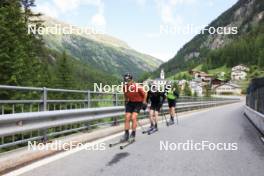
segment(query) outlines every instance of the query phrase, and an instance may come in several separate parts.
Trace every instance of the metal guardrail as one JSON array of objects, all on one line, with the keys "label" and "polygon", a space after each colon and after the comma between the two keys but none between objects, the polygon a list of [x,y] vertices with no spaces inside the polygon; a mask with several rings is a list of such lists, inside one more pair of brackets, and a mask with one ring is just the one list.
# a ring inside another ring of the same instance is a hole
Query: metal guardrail
[{"label": "metal guardrail", "polygon": [[[39,140],[43,140],[49,137],[56,136],[77,131],[89,129],[93,127],[113,123],[110,118],[123,116],[124,112],[124,107],[106,107],[102,108],[81,109],[77,110],[68,110],[56,111],[42,112],[26,113],[14,114],[2,115],[0,119],[0,136],[8,138],[9,136],[11,139],[11,141],[2,141],[0,148],[12,146],[25,143],[29,141]],[[177,107],[178,112],[204,108],[237,102],[237,100],[230,100],[228,101],[208,102],[200,103],[196,102],[184,103],[179,103]],[[76,124],[80,124],[78,126],[72,127],[68,129],[62,129],[60,127]],[[15,138],[19,135],[26,134],[29,133],[28,137]],[[107,120],[109,121],[92,123],[92,122],[100,120]],[[145,118],[147,115],[141,114],[140,118]],[[55,129],[60,128],[58,131],[50,131],[50,129]],[[124,118],[120,118],[117,122],[122,122]],[[169,107],[164,107],[165,112]],[[18,122],[23,122],[19,126]]]},{"label": "metal guardrail", "polygon": [[252,80],[248,88],[247,93],[245,110],[245,114],[251,121],[259,130],[263,135],[264,133],[264,78],[257,78]]},{"label": "metal guardrail", "polygon": [[[28,112],[52,111],[57,110],[80,109],[87,108],[109,106],[121,106],[124,102],[124,98],[122,93],[112,93],[96,92],[88,90],[73,90],[61,89],[29,87],[22,87],[1,85],[0,86],[0,115],[6,114],[10,114]],[[209,97],[211,98],[203,97],[193,97],[181,96],[178,100],[178,102],[189,102],[212,101],[222,101],[227,99],[225,98],[217,98]],[[10,99],[5,99],[1,97],[4,91],[10,94],[15,94],[17,95]],[[67,99],[64,98],[67,97]]]},{"label": "metal guardrail", "polygon": [[[123,101],[123,95],[120,93],[112,93],[96,92],[88,90],[87,91],[83,90],[77,90],[57,89],[42,87],[44,88],[28,87],[24,87],[10,86],[0,85],[0,107],[1,109],[0,114],[6,114],[15,113],[47,111],[67,109],[74,109],[87,108],[99,106],[100,103],[105,106],[120,106]],[[1,97],[1,93],[3,94],[4,91],[8,92],[13,93],[13,90],[17,94],[16,99],[11,99],[5,100]],[[24,98],[26,97],[31,98],[26,100]],[[69,99],[61,99],[67,97]],[[18,99],[17,97],[21,97],[21,99]]]},{"label": "metal guardrail", "polygon": [[252,80],[248,88],[247,96],[246,98],[246,102],[247,106],[248,106],[257,111],[263,114],[264,114],[264,78],[257,78]]},{"label": "metal guardrail", "polygon": [[244,110],[245,114],[251,121],[259,130],[264,136],[264,114],[261,113],[245,105],[245,109]]},{"label": "metal guardrail", "polygon": [[[24,94],[27,92],[37,91],[39,99],[21,100],[0,100],[0,105],[9,108],[10,113],[6,115],[5,110],[0,117],[0,148],[5,148],[18,145],[23,144],[29,141],[42,140],[46,140],[50,137],[54,137],[82,130],[85,130],[106,125],[110,125],[117,124],[124,121],[124,117],[123,94],[117,93],[107,93],[87,91],[43,88],[25,87],[3,86],[0,85],[0,90],[15,91],[17,94],[20,90]],[[203,108],[237,102],[239,99],[217,98],[192,97],[182,97],[178,100],[177,107],[177,112]],[[64,96],[77,99],[69,99],[63,100],[54,98],[60,98]],[[25,109],[16,112],[16,107],[20,105]],[[66,93],[68,94],[60,97],[52,93]],[[69,93],[77,94],[81,94],[81,96],[77,95],[68,96]],[[141,113],[140,118],[144,118],[147,116]],[[55,108],[49,108],[52,104],[56,104]],[[34,107],[33,104],[37,104],[39,108]],[[169,109],[165,105],[164,110]],[[49,93],[54,95],[49,97]],[[30,108],[25,108],[28,104]],[[100,107],[102,106],[111,106],[109,107]],[[85,96],[81,100],[80,97]],[[63,108],[66,105],[71,105]]]}]

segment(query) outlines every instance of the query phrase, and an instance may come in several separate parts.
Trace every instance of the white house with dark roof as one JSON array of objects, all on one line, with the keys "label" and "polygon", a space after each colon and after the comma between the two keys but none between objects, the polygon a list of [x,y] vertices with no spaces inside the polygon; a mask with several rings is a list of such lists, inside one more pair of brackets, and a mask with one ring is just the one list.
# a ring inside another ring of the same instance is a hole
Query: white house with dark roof
[{"label": "white house with dark roof", "polygon": [[232,83],[225,83],[220,85],[219,85],[213,88],[213,90],[215,93],[215,94],[219,95],[223,95],[227,94],[232,95],[240,95],[242,91],[241,87],[239,85]]},{"label": "white house with dark roof", "polygon": [[245,80],[247,75],[247,73],[249,70],[250,69],[246,66],[241,64],[239,65],[238,65],[232,68],[231,77],[232,80],[236,80],[237,81],[241,80]]}]

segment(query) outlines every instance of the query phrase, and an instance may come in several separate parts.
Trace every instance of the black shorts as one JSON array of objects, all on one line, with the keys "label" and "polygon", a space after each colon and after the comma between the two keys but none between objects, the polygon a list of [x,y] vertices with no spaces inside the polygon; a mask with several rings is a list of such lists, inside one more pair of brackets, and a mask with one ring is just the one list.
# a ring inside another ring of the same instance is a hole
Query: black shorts
[{"label": "black shorts", "polygon": [[177,106],[176,105],[176,100],[172,100],[168,99],[168,104],[169,108]]},{"label": "black shorts", "polygon": [[151,110],[158,111],[159,112],[161,108],[161,104],[151,104],[150,109]]},{"label": "black shorts", "polygon": [[143,103],[141,102],[128,102],[125,107],[126,111],[126,113],[131,113],[136,112],[134,113],[139,113],[143,105]]}]

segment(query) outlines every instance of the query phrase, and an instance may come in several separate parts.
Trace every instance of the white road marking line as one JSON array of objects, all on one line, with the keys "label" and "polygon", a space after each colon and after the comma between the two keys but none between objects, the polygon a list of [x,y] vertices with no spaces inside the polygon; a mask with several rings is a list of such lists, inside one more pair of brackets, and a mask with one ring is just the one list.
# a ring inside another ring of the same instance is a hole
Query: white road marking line
[{"label": "white road marking line", "polygon": [[261,137],[262,142],[264,143],[264,137]]}]

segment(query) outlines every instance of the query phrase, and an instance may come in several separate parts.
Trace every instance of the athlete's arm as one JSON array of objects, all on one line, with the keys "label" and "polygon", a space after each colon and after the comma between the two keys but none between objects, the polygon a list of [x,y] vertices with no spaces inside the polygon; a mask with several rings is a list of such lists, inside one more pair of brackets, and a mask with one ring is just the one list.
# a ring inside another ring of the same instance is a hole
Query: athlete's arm
[{"label": "athlete's arm", "polygon": [[126,90],[127,92],[127,90],[124,86],[123,89],[124,95],[125,105],[129,100],[127,94]]},{"label": "athlete's arm", "polygon": [[162,101],[161,99],[161,104],[163,104],[166,98],[165,92],[163,92],[161,93]]},{"label": "athlete's arm", "polygon": [[150,91],[148,91],[147,96],[146,103],[149,103],[150,97],[151,96],[150,93],[151,95]]},{"label": "athlete's arm", "polygon": [[138,89],[139,93],[143,98],[143,103],[146,104],[147,102],[148,94],[142,89],[144,88],[140,86]]},{"label": "athlete's arm", "polygon": [[146,104],[147,102],[147,94],[148,93],[144,92],[144,99],[143,103]]},{"label": "athlete's arm", "polygon": [[177,91],[174,91],[174,94],[177,98],[178,100],[179,96],[179,95]]}]

